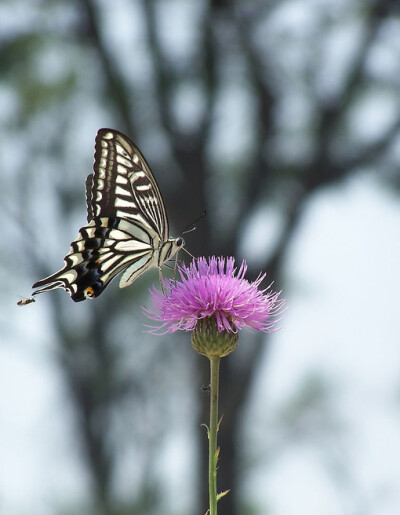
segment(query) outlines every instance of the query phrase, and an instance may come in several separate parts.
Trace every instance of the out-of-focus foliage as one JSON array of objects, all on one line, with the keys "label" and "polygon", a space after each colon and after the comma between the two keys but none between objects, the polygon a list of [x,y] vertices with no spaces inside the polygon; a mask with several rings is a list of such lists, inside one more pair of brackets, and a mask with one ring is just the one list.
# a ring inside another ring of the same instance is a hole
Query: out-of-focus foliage
[{"label": "out-of-focus foliage", "polygon": [[[4,225],[0,255],[1,279],[8,292],[54,272],[84,220],[84,181],[91,168],[94,135],[100,126],[110,126],[127,133],[146,154],[164,193],[174,235],[207,208],[208,215],[186,239],[189,250],[196,255],[221,254],[249,258],[252,276],[262,267],[279,285],[288,288],[282,268],[306,206],[318,191],[360,173],[377,173],[386,184],[399,184],[399,154],[396,148],[400,125],[399,81],[400,73],[399,16],[391,1],[378,0],[374,2],[329,0],[208,2],[103,0],[48,1],[4,0],[0,6],[0,210]],[[77,443],[91,486],[78,513],[131,514],[177,513],[172,505],[166,505],[165,467],[160,466],[160,449],[176,430],[174,420],[186,417],[185,435],[190,437],[203,470],[206,465],[205,439],[194,445],[199,423],[205,421],[207,400],[193,390],[208,378],[202,361],[198,362],[181,340],[175,344],[155,341],[142,333],[139,303],[146,303],[145,291],[155,272],[124,292],[111,285],[97,301],[75,305],[59,291],[40,301],[46,306],[46,335],[53,343],[51,351],[67,386],[74,410]],[[241,475],[251,464],[242,468],[238,446],[243,410],[251,393],[252,379],[264,348],[249,336],[239,354],[224,362],[222,370],[222,405],[220,489],[233,488],[221,504],[221,514],[235,515],[252,500],[240,498]],[[322,380],[308,384],[275,416],[282,440],[276,443],[276,450],[307,434],[332,435],[337,420],[325,418],[331,401]],[[205,512],[205,489],[198,476],[185,485],[189,492],[181,513]],[[270,454],[269,442],[258,441],[258,457]],[[186,386],[197,373],[197,383]],[[25,269],[26,277],[15,279]]]}]

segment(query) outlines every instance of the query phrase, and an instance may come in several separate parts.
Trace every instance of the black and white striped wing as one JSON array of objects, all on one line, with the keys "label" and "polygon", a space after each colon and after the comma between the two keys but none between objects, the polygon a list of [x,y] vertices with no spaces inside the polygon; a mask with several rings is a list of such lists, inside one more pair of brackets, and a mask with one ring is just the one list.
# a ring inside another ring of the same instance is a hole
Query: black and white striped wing
[{"label": "black and white striped wing", "polygon": [[169,231],[167,215],[159,188],[147,162],[139,150],[129,138],[117,131],[109,129],[100,129],[96,137],[95,148],[94,173],[88,176],[86,184],[87,218],[89,223],[92,218],[103,217],[119,217],[132,220],[144,227],[148,227],[154,231],[162,241],[167,241]]},{"label": "black and white striped wing", "polygon": [[109,129],[99,129],[95,145],[94,173],[88,176],[86,183],[87,214],[88,224],[80,229],[78,237],[70,246],[70,251],[64,259],[64,266],[62,270],[34,284],[34,295],[60,287],[68,291],[75,302],[98,296],[112,279],[120,272],[124,272],[120,282],[120,287],[128,286],[139,276],[152,266],[158,266],[178,251],[183,244],[183,239],[168,239],[168,221],[162,197],[151,170],[137,147],[125,136],[117,131]]}]

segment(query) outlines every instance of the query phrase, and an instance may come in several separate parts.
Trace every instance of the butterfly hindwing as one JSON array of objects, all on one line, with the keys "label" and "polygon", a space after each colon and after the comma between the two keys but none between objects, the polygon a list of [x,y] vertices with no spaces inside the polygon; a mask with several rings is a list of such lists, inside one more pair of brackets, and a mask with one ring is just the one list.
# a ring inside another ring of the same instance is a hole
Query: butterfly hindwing
[{"label": "butterfly hindwing", "polygon": [[43,287],[34,293],[39,293],[60,287],[66,289],[70,294],[73,300],[78,301],[98,296],[112,279],[119,273],[135,263],[140,263],[140,270],[144,271],[142,266],[147,265],[151,257],[152,243],[148,234],[134,226],[131,222],[118,218],[96,218],[80,229],[78,238],[71,244],[70,251],[64,260],[64,268],[55,274],[36,283],[34,287]]},{"label": "butterfly hindwing", "polygon": [[120,282],[120,287],[128,286],[145,271],[151,267],[160,266],[184,245],[182,238],[173,239],[168,237],[168,221],[162,197],[154,177],[146,161],[135,145],[120,132],[110,129],[99,129],[96,139],[95,148],[94,173],[88,176],[86,183],[86,195],[88,224],[80,229],[77,239],[71,243],[70,251],[64,259],[64,267],[58,272],[34,284],[35,294],[61,287],[68,291],[75,302],[98,296],[112,279],[120,272],[124,272]]}]

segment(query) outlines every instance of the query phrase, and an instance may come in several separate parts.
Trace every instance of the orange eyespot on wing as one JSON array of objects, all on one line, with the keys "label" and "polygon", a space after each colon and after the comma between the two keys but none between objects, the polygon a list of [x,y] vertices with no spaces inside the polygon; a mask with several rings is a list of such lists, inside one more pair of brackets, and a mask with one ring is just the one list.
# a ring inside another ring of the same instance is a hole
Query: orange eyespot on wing
[{"label": "orange eyespot on wing", "polygon": [[84,292],[85,296],[85,297],[89,298],[93,298],[95,297],[95,293],[93,287],[89,286],[91,287],[87,287]]}]

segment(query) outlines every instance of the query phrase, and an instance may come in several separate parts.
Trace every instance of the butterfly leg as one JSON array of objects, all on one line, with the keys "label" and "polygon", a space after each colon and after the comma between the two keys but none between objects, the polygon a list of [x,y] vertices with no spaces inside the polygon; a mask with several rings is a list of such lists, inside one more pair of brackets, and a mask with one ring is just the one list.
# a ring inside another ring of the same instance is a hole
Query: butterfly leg
[{"label": "butterfly leg", "polygon": [[178,258],[178,252],[175,256],[174,271],[174,277],[176,277]]},{"label": "butterfly leg", "polygon": [[161,267],[159,267],[159,282],[160,280],[161,287],[163,294],[167,293],[165,291],[163,280],[163,276]]}]

